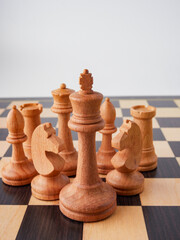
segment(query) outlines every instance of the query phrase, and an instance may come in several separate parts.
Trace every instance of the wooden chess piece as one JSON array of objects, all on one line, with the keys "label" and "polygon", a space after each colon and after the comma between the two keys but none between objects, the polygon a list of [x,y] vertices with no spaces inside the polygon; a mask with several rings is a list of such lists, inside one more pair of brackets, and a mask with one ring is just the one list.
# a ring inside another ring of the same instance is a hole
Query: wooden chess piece
[{"label": "wooden chess piece", "polygon": [[141,131],[142,137],[142,154],[140,164],[138,170],[141,171],[149,171],[155,169],[157,166],[157,157],[155,153],[153,142],[153,137],[152,122],[152,118],[155,116],[156,112],[156,108],[152,106],[144,107],[146,106],[133,106],[135,107],[131,107],[131,115],[135,118],[133,119],[139,126]]},{"label": "wooden chess piece", "polygon": [[76,174],[77,164],[78,154],[73,145],[71,131],[68,126],[68,122],[70,118],[70,113],[72,112],[72,108],[71,103],[69,99],[70,93],[71,95],[74,91],[74,90],[66,88],[66,87],[65,83],[61,84],[60,88],[56,90],[53,90],[52,93],[54,99],[54,103],[51,109],[53,112],[58,114],[58,137],[59,137],[63,140],[65,148],[60,154],[63,158],[65,161],[64,167],[62,173],[68,176],[71,176]]},{"label": "wooden chess piece", "polygon": [[27,140],[23,143],[24,151],[27,158],[32,161],[31,150],[31,140],[33,132],[37,126],[41,124],[40,116],[40,112],[41,114],[43,108],[41,104],[37,103],[28,103],[20,106],[20,110],[24,118],[25,122],[25,124],[24,131],[27,136]]},{"label": "wooden chess piece", "polygon": [[15,105],[14,105],[9,113],[7,117],[7,127],[9,131],[9,133],[6,139],[7,141],[8,142],[12,144],[12,157],[10,163],[3,167],[2,172],[2,181],[7,184],[9,185],[16,186],[20,186],[25,185],[30,183],[33,177],[37,174],[32,162],[28,161],[27,157],[25,156],[22,143],[26,141],[27,137],[24,133],[23,128],[24,130],[24,120],[22,114],[17,110]]},{"label": "wooden chess piece", "polygon": [[126,119],[120,128],[118,135],[115,136],[112,141],[112,146],[119,150],[114,156],[111,160],[115,170],[110,171],[107,175],[106,179],[107,183],[114,187],[117,193],[117,194],[127,196],[139,194],[143,191],[144,181],[144,177],[141,173],[137,171],[138,166],[141,159],[142,147],[142,141],[140,129],[138,125],[132,121]]},{"label": "wooden chess piece", "polygon": [[37,198],[43,200],[54,200],[59,199],[59,192],[66,184],[70,182],[68,177],[60,173],[64,166],[64,162],[63,158],[58,153],[63,150],[64,146],[63,142],[60,138],[56,136],[56,132],[50,123],[45,123],[38,126],[34,131],[32,137],[32,144],[31,149],[33,162],[35,167],[37,171],[40,175],[38,175],[33,179],[31,183],[32,195]]},{"label": "wooden chess piece", "polygon": [[102,142],[100,147],[97,153],[97,160],[98,172],[102,174],[107,174],[110,170],[114,169],[114,168],[111,162],[111,158],[113,157],[116,152],[112,146],[111,143],[112,135],[117,129],[114,124],[114,123],[116,117],[116,113],[115,109],[113,105],[110,101],[109,98],[106,98],[104,103],[101,105],[100,110],[101,116],[105,122],[105,127],[101,130],[98,132],[102,133]]},{"label": "wooden chess piece", "polygon": [[93,78],[86,68],[80,76],[79,82],[81,87],[81,90],[70,95],[70,99],[73,109],[73,115],[68,124],[71,129],[78,132],[78,164],[76,177],[73,182],[65,186],[60,193],[60,209],[64,215],[74,220],[86,222],[98,221],[107,217],[112,214],[116,206],[116,194],[112,187],[102,181],[99,177],[97,168],[95,140],[95,132],[103,128],[104,126],[104,122],[100,115],[100,106],[103,96],[103,95],[92,90]]}]

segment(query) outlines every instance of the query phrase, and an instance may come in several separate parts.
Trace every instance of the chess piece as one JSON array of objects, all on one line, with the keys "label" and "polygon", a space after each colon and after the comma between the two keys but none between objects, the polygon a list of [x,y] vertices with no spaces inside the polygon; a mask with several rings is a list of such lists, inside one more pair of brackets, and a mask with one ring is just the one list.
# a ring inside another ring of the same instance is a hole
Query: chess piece
[{"label": "chess piece", "polygon": [[31,183],[32,195],[37,198],[43,200],[54,200],[59,199],[59,193],[62,188],[69,182],[69,178],[66,176],[60,173],[64,166],[64,162],[63,158],[58,153],[64,149],[64,145],[61,139],[57,137],[54,129],[50,123],[45,123],[38,126],[34,131],[32,137],[32,144],[31,149],[33,162],[35,167],[37,171],[40,175],[38,175],[33,179]]},{"label": "chess piece", "polygon": [[142,141],[140,129],[138,125],[132,121],[126,119],[119,130],[119,133],[113,138],[112,143],[113,147],[119,150],[114,156],[111,161],[115,169],[108,173],[106,179],[107,183],[114,187],[117,193],[117,194],[126,196],[135,195],[141,193],[143,190],[144,181],[144,177],[141,173],[137,171],[138,166],[141,159],[142,147]]},{"label": "chess piece", "polygon": [[116,206],[116,194],[112,187],[104,182],[99,178],[96,159],[95,136],[95,132],[103,128],[104,126],[104,122],[100,115],[100,106],[103,96],[103,95],[92,90],[93,78],[86,68],[80,76],[79,82],[81,87],[81,90],[70,95],[70,99],[73,109],[73,115],[68,124],[69,128],[79,133],[78,134],[78,163],[76,177],[73,182],[65,186],[60,193],[60,209],[64,215],[74,220],[86,222],[98,221],[107,217],[112,214]]},{"label": "chess piece", "polygon": [[25,185],[30,183],[32,179],[37,173],[34,167],[32,162],[28,161],[27,157],[25,156],[22,143],[26,141],[27,137],[24,133],[23,128],[24,130],[24,120],[22,114],[17,110],[15,105],[14,105],[9,113],[7,117],[7,127],[9,131],[9,133],[6,139],[7,141],[8,142],[12,144],[12,157],[10,163],[5,166],[2,170],[2,178],[3,182],[9,185],[16,186],[20,186]]},{"label": "chess piece", "polygon": [[113,157],[116,152],[112,146],[111,145],[112,134],[117,130],[114,124],[115,119],[116,117],[116,113],[115,109],[113,105],[110,101],[109,98],[106,98],[104,103],[101,106],[100,110],[101,116],[105,122],[105,127],[101,130],[98,132],[102,133],[102,142],[100,147],[97,153],[97,160],[98,172],[102,174],[107,174],[110,170],[114,169],[114,168],[111,162],[111,158]]},{"label": "chess piece", "polygon": [[68,122],[70,118],[70,113],[72,112],[72,108],[71,103],[69,99],[69,95],[74,92],[74,90],[66,88],[66,87],[65,83],[61,84],[60,88],[56,90],[53,90],[52,93],[54,99],[54,103],[51,109],[53,112],[58,114],[58,137],[59,137],[63,140],[65,148],[60,154],[63,158],[65,161],[64,167],[62,173],[68,176],[71,176],[76,174],[78,154],[73,145],[71,131],[68,126]]},{"label": "chess piece", "polygon": [[152,122],[152,118],[155,116],[156,112],[156,108],[152,106],[144,107],[146,106],[133,106],[135,107],[131,107],[131,115],[135,118],[133,119],[139,126],[141,131],[142,137],[142,154],[140,164],[138,170],[141,171],[149,171],[155,169],[157,166],[157,156],[156,156],[153,144],[153,137]]},{"label": "chess piece", "polygon": [[31,140],[33,132],[37,126],[41,124],[40,116],[40,112],[41,114],[43,108],[41,104],[37,103],[28,103],[20,106],[20,110],[24,118],[25,124],[24,131],[27,136],[27,140],[23,143],[24,151],[27,158],[32,161],[31,150]]}]

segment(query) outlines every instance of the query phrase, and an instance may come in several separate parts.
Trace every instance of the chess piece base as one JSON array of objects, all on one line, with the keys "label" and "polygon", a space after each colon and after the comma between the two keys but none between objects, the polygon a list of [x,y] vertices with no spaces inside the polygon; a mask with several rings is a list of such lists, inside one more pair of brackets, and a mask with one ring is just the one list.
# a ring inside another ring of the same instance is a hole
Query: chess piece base
[{"label": "chess piece base", "polygon": [[113,164],[112,166],[111,160],[115,153],[116,153],[115,151],[105,152],[101,152],[101,150],[99,150],[96,155],[97,162],[98,172],[98,173],[106,175],[109,172],[114,169]]},{"label": "chess piece base", "polygon": [[37,174],[37,173],[31,161],[25,160],[27,161],[23,161],[16,163],[11,162],[2,168],[2,180],[5,184],[15,186],[21,186],[25,185],[30,184],[32,180]]},{"label": "chess piece base", "polygon": [[37,198],[43,200],[55,200],[59,199],[59,193],[64,186],[70,182],[67,176],[60,174],[59,175],[51,177],[45,177],[41,175],[36,176],[32,181],[31,184],[32,195]]},{"label": "chess piece base", "polygon": [[61,173],[67,176],[71,176],[76,175],[77,164],[78,154],[76,150],[75,151],[75,148],[73,152],[69,152],[61,151],[60,155],[65,161],[65,163],[63,169]]},{"label": "chess piece base", "polygon": [[71,183],[64,187],[60,193],[60,209],[63,214],[69,218],[78,221],[89,222],[98,221],[106,218],[112,214],[116,207],[116,194],[112,187],[107,184],[103,182],[97,184],[85,189],[80,184],[79,186],[75,183]]},{"label": "chess piece base", "polygon": [[144,187],[144,177],[140,172],[136,171],[129,173],[123,173],[116,170],[114,170],[109,173],[108,174],[106,179],[107,183],[111,185],[114,188],[118,195],[129,196],[138,194],[142,192]]},{"label": "chess piece base", "polygon": [[156,167],[157,169],[157,157],[154,151],[154,148],[153,151],[148,151],[150,152],[144,151],[142,151],[142,155],[140,165],[139,163],[138,171],[150,171],[155,169]]}]

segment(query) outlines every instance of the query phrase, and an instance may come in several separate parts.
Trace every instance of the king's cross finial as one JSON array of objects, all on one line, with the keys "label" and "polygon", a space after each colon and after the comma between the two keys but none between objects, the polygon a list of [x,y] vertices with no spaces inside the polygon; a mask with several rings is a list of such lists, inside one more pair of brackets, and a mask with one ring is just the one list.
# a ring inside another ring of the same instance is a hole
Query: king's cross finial
[{"label": "king's cross finial", "polygon": [[92,93],[93,91],[92,92],[93,78],[91,73],[88,73],[90,72],[86,69],[84,69],[83,73],[80,74],[79,82],[81,90],[85,93]]}]

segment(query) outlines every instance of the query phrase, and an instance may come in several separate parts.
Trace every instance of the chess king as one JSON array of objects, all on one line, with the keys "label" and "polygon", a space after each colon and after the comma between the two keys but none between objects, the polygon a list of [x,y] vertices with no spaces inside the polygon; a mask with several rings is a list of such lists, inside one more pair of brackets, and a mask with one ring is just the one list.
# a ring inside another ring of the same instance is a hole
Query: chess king
[{"label": "chess king", "polygon": [[77,92],[71,94],[70,99],[73,109],[73,115],[68,124],[69,128],[79,133],[78,134],[78,151],[79,149],[78,157],[77,172],[76,177],[72,183],[66,185],[60,192],[60,209],[64,215],[74,220],[86,222],[98,221],[107,217],[113,213],[116,207],[116,194],[113,188],[109,185],[103,182],[99,177],[97,168],[95,140],[95,133],[104,127],[104,122],[100,115],[100,105],[103,98],[103,94],[92,91],[93,78],[86,68],[81,75],[79,81],[81,89]]}]

